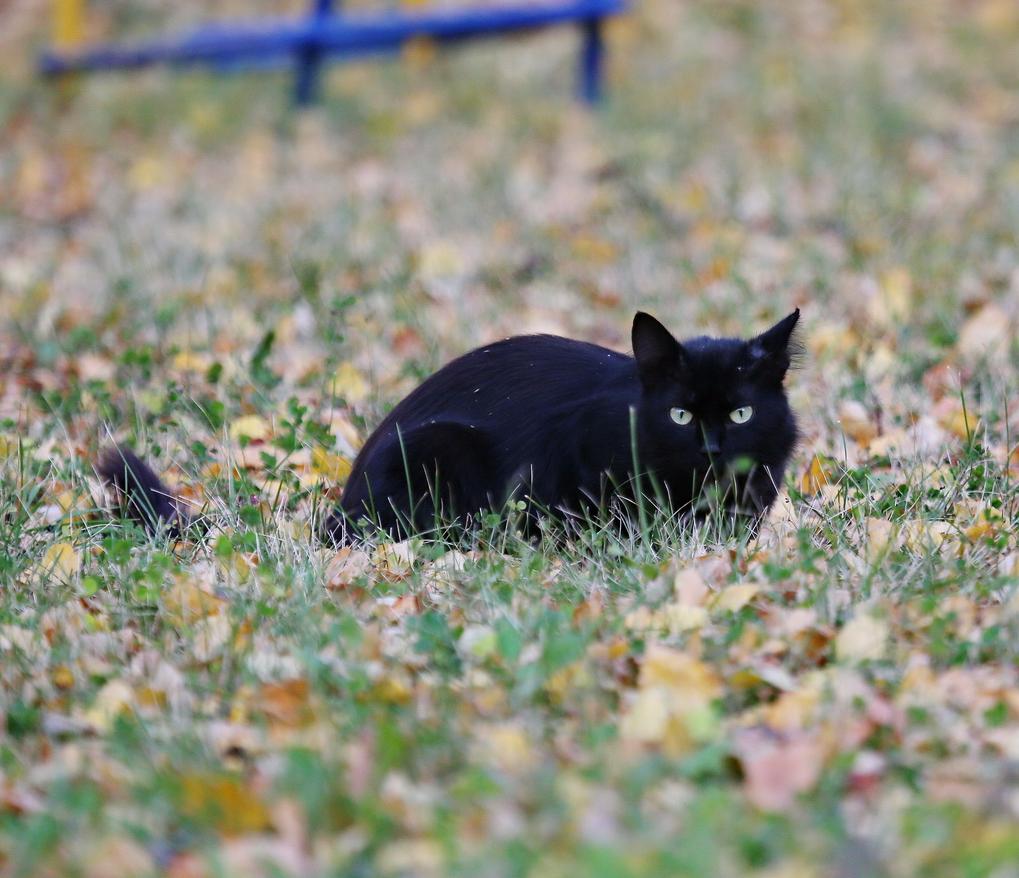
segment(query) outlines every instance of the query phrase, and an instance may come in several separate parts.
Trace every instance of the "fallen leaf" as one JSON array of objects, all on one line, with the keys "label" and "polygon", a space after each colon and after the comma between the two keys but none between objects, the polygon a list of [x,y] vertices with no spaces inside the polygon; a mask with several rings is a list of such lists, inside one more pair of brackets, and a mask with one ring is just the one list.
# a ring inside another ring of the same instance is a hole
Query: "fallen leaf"
[{"label": "fallen leaf", "polygon": [[738,731],[734,740],[734,752],[740,763],[744,776],[744,790],[750,802],[760,809],[770,811],[785,811],[793,805],[798,794],[809,791],[817,782],[824,764],[824,749],[815,735],[807,732],[797,732],[782,734],[763,728],[751,728]]},{"label": "fallen leaf", "polygon": [[877,434],[877,429],[864,405],[856,400],[846,400],[839,404],[838,413],[839,423],[846,435],[853,440],[863,445],[867,445]]},{"label": "fallen leaf", "polygon": [[73,546],[67,542],[60,542],[50,546],[44,554],[42,562],[42,569],[52,574],[56,574],[61,580],[66,581],[79,571],[81,564],[80,556]]},{"label": "fallen leaf", "polygon": [[956,348],[962,358],[972,364],[989,359],[997,362],[1002,358],[1014,336],[1009,315],[997,304],[989,303],[967,319],[960,330]]},{"label": "fallen leaf", "polygon": [[238,835],[266,830],[270,825],[270,815],[263,803],[240,777],[224,774],[198,773],[184,775],[179,779],[180,791],[179,807],[182,813],[227,835]]},{"label": "fallen leaf", "polygon": [[803,494],[809,496],[817,494],[823,487],[832,483],[835,477],[835,470],[833,461],[819,454],[813,454],[800,480],[800,487]]},{"label": "fallen leaf", "polygon": [[101,732],[108,732],[118,715],[133,711],[136,703],[136,699],[134,691],[128,683],[120,679],[114,679],[109,681],[99,690],[91,706],[86,712],[86,718],[92,726]]},{"label": "fallen leaf", "polygon": [[711,702],[721,694],[722,682],[713,668],[681,651],[655,644],[648,648],[641,666],[637,694],[620,719],[620,733],[623,739],[635,742],[660,744],[669,755],[677,756],[689,751],[697,741],[709,740],[717,732],[717,722]]},{"label": "fallen leaf", "polygon": [[839,631],[835,641],[836,655],[840,661],[851,663],[882,659],[886,656],[889,634],[889,627],[886,621],[878,618],[867,612],[858,610],[857,614]]},{"label": "fallen leaf", "polygon": [[312,471],[338,484],[343,484],[350,474],[352,467],[351,460],[341,455],[331,453],[319,447],[314,447],[311,454],[311,463]]},{"label": "fallen leaf", "polygon": [[360,403],[366,399],[370,390],[370,386],[359,370],[351,362],[344,362],[337,368],[331,384],[331,393],[352,404]]},{"label": "fallen leaf", "polygon": [[717,594],[711,604],[712,611],[737,612],[749,603],[760,591],[760,586],[750,583],[728,585]]},{"label": "fallen leaf", "polygon": [[183,573],[177,576],[172,586],[162,595],[162,608],[164,617],[173,625],[179,628],[188,626],[205,617],[219,613],[226,607],[226,602],[211,592],[208,585],[187,574]]},{"label": "fallen leaf", "polygon": [[272,433],[269,423],[259,415],[247,415],[234,420],[229,427],[229,435],[232,440],[239,441],[243,438],[254,441],[263,441],[269,439]]},{"label": "fallen leaf", "polygon": [[310,688],[307,680],[298,678],[278,682],[266,683],[260,687],[256,701],[258,707],[269,721],[271,726],[281,726],[287,728],[294,728],[306,725],[313,719],[309,698]]}]

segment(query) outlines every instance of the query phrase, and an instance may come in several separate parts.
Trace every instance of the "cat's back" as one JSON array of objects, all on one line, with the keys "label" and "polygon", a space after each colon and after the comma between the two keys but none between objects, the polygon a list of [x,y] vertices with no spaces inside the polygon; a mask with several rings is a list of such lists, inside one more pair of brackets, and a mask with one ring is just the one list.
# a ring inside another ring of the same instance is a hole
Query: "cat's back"
[{"label": "cat's back", "polygon": [[430,419],[464,420],[480,427],[545,411],[559,409],[613,383],[625,380],[634,367],[632,357],[594,344],[550,335],[530,335],[513,337],[477,348],[452,361],[432,375],[395,407],[379,428],[399,423],[401,428]]}]

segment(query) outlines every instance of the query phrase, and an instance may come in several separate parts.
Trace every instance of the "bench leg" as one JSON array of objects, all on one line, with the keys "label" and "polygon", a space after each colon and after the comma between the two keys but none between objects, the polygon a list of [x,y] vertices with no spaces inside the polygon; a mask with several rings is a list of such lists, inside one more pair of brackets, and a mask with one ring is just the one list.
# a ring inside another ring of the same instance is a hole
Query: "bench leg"
[{"label": "bench leg", "polygon": [[589,104],[597,103],[601,99],[602,89],[602,74],[604,54],[604,46],[601,19],[590,19],[583,22],[583,42],[580,58],[578,90],[580,99]]},{"label": "bench leg", "polygon": [[[314,102],[317,96],[319,74],[322,63],[322,51],[317,45],[310,45],[303,48],[297,55],[297,64],[294,101],[299,106],[306,106]],[[333,5],[333,0],[312,0],[312,6],[309,15],[312,19],[319,19],[327,17],[332,13]]]}]

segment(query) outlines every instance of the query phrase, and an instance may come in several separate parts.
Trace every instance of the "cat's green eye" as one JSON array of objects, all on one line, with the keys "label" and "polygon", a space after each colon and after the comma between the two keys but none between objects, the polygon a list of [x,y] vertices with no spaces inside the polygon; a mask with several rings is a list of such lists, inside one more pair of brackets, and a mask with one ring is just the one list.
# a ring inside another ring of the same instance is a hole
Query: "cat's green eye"
[{"label": "cat's green eye", "polygon": [[691,412],[682,408],[675,407],[671,409],[669,413],[671,420],[680,425],[687,425],[693,420],[693,416]]},{"label": "cat's green eye", "polygon": [[745,424],[753,417],[753,408],[750,406],[741,406],[730,412],[729,416],[732,421],[737,424]]}]

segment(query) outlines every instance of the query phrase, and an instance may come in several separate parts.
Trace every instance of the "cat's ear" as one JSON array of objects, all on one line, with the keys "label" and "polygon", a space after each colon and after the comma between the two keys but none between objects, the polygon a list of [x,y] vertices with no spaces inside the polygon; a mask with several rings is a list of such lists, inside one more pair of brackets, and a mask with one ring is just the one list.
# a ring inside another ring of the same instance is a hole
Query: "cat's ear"
[{"label": "cat's ear", "polygon": [[637,312],[634,318],[632,329],[632,344],[640,379],[645,387],[653,387],[677,376],[683,359],[683,350],[681,345],[668,330],[655,318],[643,312]]},{"label": "cat's ear", "polygon": [[799,308],[764,332],[747,342],[746,356],[747,360],[746,367],[750,375],[761,380],[781,382],[789,368],[796,360],[800,353],[800,347],[793,334],[799,318]]}]

